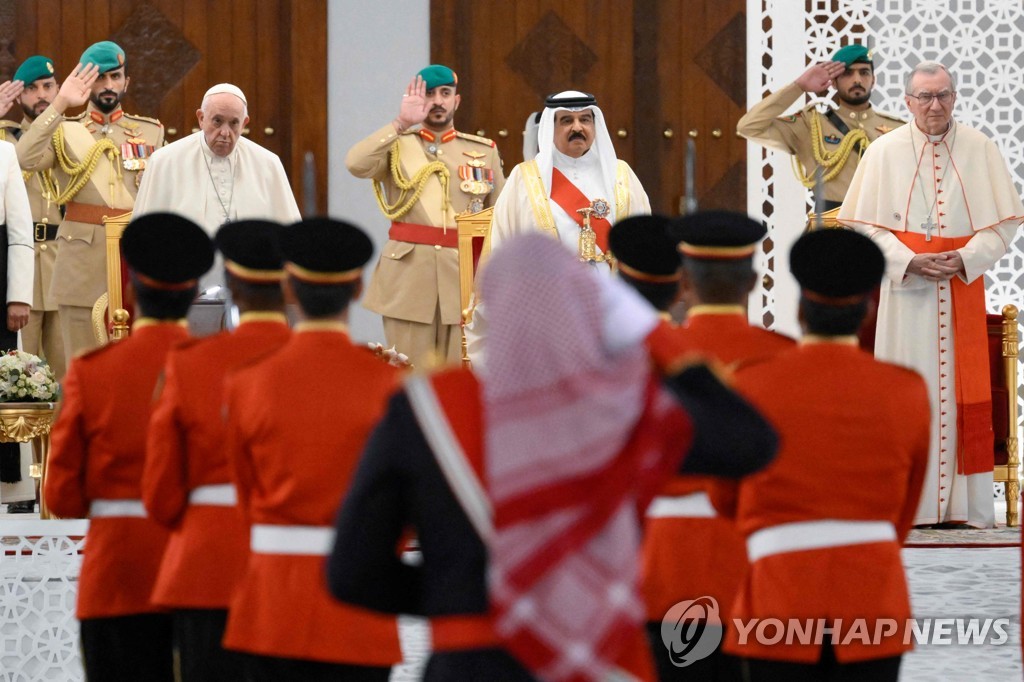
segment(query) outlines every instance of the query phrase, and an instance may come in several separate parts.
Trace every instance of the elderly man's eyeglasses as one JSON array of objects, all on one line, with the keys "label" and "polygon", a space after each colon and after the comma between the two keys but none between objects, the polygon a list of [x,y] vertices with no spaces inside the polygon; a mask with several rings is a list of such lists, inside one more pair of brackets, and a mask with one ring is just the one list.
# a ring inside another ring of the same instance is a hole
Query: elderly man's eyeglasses
[{"label": "elderly man's eyeglasses", "polygon": [[956,92],[950,91],[943,91],[935,94],[926,92],[917,95],[909,94],[908,96],[912,97],[918,100],[922,106],[927,106],[937,99],[943,105],[947,104],[954,96]]}]

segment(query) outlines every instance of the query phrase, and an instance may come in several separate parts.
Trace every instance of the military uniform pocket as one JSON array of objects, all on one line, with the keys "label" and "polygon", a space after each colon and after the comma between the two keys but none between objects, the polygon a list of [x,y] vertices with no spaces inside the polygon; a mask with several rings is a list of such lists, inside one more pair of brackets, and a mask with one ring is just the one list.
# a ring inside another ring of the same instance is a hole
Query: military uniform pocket
[{"label": "military uniform pocket", "polygon": [[57,237],[58,240],[74,241],[81,241],[91,245],[95,230],[95,226],[86,223],[64,222],[59,226]]},{"label": "military uniform pocket", "polygon": [[407,242],[401,242],[393,240],[389,240],[385,245],[382,251],[382,257],[392,260],[400,260],[413,251],[415,244]]}]

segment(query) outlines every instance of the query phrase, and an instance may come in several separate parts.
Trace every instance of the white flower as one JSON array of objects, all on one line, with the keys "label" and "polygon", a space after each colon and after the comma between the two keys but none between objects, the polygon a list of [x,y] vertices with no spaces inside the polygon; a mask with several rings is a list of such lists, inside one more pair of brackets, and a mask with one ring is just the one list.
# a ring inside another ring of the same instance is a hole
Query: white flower
[{"label": "white flower", "polygon": [[44,401],[52,400],[57,396],[58,385],[48,365],[35,355],[16,350],[0,355],[0,402],[25,400]]}]

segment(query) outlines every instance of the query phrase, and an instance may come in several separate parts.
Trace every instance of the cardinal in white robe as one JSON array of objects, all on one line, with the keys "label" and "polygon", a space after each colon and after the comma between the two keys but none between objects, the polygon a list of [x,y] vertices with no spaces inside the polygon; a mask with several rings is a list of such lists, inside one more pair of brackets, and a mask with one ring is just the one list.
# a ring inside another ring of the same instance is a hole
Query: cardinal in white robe
[{"label": "cardinal in white robe", "polygon": [[[283,166],[278,155],[241,136],[249,120],[245,95],[238,87],[226,83],[213,86],[204,95],[202,106],[197,112],[200,130],[156,151],[148,161],[134,206],[134,216],[157,212],[175,212],[200,225],[212,236],[224,222],[245,219],[262,219],[288,224],[299,221],[301,217]],[[216,267],[201,280],[202,289],[222,282],[222,268]]]},{"label": "cardinal in white robe", "polygon": [[915,121],[875,140],[864,155],[838,215],[838,221],[872,238],[887,257],[886,277],[882,286],[875,347],[876,357],[915,369],[927,380],[933,418],[929,465],[914,525],[961,524],[981,528],[994,526],[993,489],[993,441],[986,324],[984,273],[1007,252],[1024,217],[1024,206],[997,145],[980,132],[952,120],[956,83],[944,65],[923,61],[910,74],[905,100]]}]

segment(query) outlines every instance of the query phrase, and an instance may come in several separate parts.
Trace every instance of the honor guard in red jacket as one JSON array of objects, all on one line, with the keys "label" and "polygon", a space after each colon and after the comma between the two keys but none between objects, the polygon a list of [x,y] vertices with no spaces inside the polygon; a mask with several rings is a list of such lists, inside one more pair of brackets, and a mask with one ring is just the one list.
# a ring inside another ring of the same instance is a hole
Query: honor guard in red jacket
[{"label": "honor guard in red jacket", "polygon": [[[868,296],[881,280],[886,260],[871,240],[849,230],[824,230],[807,233],[796,242],[790,256],[791,269],[801,288],[800,319],[805,335],[798,347],[738,371],[737,384],[779,431],[782,447],[774,464],[740,483],[735,514],[738,529],[745,537],[750,566],[731,616],[750,626],[743,636],[737,627],[726,633],[725,650],[746,659],[750,680],[804,679],[897,680],[902,653],[911,647],[905,631],[911,612],[900,548],[913,523],[928,457],[930,414],[925,382],[914,371],[882,362],[857,347],[856,333],[868,306]],[[774,618],[791,632],[776,642],[770,628],[756,628],[757,622]]]},{"label": "honor guard in red jacket", "polygon": [[163,387],[153,409],[148,436],[142,495],[149,516],[171,532],[152,596],[153,603],[173,610],[182,681],[207,680],[221,682],[244,679],[238,655],[221,648],[230,599],[249,558],[249,529],[238,512],[228,459],[224,449],[225,430],[222,412],[224,378],[229,371],[279,349],[289,337],[281,284],[284,274],[279,242],[281,224],[251,219],[226,224],[216,233],[215,242],[224,259],[224,280],[240,313],[238,328],[184,344],[167,355]]},{"label": "honor guard in red jacket", "polygon": [[62,408],[54,428],[44,493],[50,509],[59,517],[89,517],[90,523],[78,587],[77,616],[80,621],[85,672],[88,680],[173,680],[171,617],[149,599],[167,539],[167,530],[147,517],[141,498],[141,483],[153,394],[170,348],[188,338],[185,316],[198,290],[198,278],[212,267],[215,249],[202,228],[174,214],[151,214],[132,221],[123,233],[121,244],[138,312],[130,337],[74,359],[65,378]]},{"label": "honor guard in red jacket", "polygon": [[360,293],[362,269],[373,253],[370,237],[352,225],[328,219],[310,219],[282,231],[286,297],[298,303],[302,317],[289,341],[279,351],[231,376],[226,384],[227,450],[232,461],[240,509],[251,526],[251,558],[231,603],[224,646],[247,653],[249,680],[388,680],[390,667],[401,659],[396,619],[336,603],[326,591],[323,562],[333,541],[333,524],[366,441],[399,383],[399,371],[379,360],[368,349],[351,344],[346,325],[348,306]]},{"label": "honor guard in red jacket", "polygon": [[[673,258],[680,269],[676,284],[689,312],[685,323],[679,326],[663,322],[647,339],[656,364],[668,371],[698,354],[729,365],[751,358],[769,356],[794,346],[793,340],[747,323],[746,300],[757,279],[751,258],[766,232],[763,225],[740,213],[713,211],[692,214],[663,225],[660,232],[651,224],[640,230],[640,221],[653,222],[654,217],[632,218],[613,227],[611,234],[621,276],[649,299],[661,288],[663,300],[667,300],[672,289],[668,278]],[[671,645],[677,648],[675,623],[665,615],[677,603],[709,596],[717,601],[721,623],[728,623],[731,605],[748,566],[743,541],[730,520],[719,518],[707,494],[716,481],[712,477],[675,476],[662,489],[647,511],[642,551],[642,583],[647,609],[648,633],[660,680],[739,680],[739,661],[718,651],[682,667],[670,661]]]},{"label": "honor guard in red jacket", "polygon": [[669,310],[679,300],[682,263],[675,242],[669,234],[670,220],[664,216],[654,214],[628,217],[612,226],[609,232],[609,249],[614,255],[619,278],[634,289],[656,309],[664,322],[670,325],[672,321]]}]

